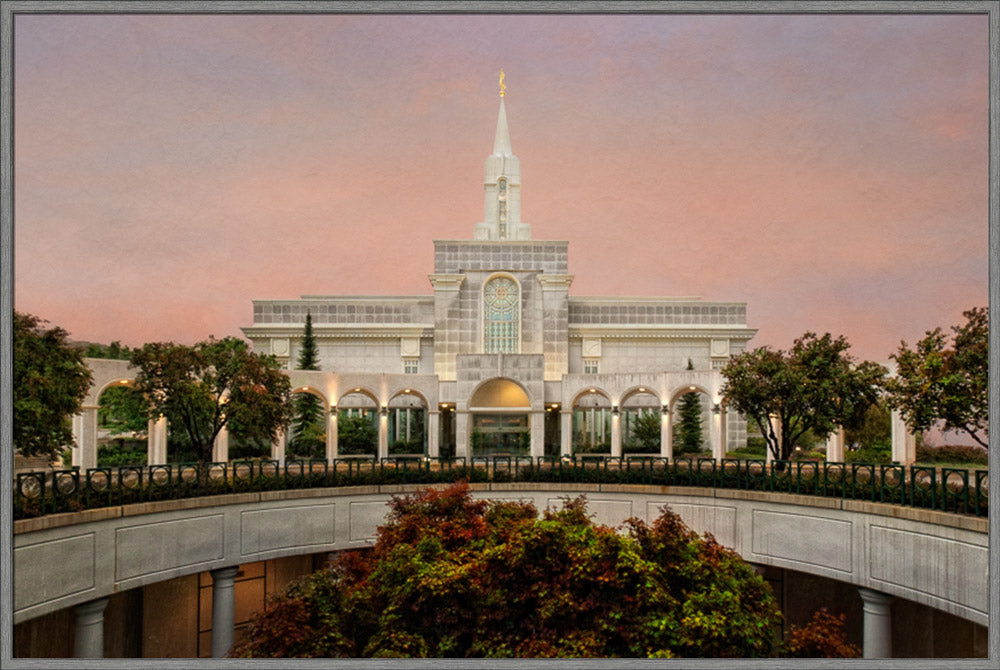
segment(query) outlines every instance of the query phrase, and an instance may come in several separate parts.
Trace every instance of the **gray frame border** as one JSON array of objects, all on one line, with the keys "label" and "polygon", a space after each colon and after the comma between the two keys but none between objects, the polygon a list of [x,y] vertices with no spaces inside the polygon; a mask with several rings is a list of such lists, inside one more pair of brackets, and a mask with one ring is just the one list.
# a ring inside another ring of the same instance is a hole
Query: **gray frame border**
[{"label": "gray frame border", "polygon": [[[535,2],[418,0],[411,2],[332,1],[312,0],[243,1],[169,0],[161,2],[121,0],[0,0],[0,100],[0,342],[0,471],[10,473],[13,468],[11,397],[12,391],[13,235],[13,57],[14,15],[21,13],[254,13],[624,13],[981,13],[989,16],[989,290],[990,323],[989,422],[996,427],[999,407],[1000,376],[997,327],[1000,310],[998,200],[998,128],[1000,124],[1000,0],[961,0],[956,2],[887,0],[857,1],[801,0],[729,1],[698,0],[674,1],[539,1]],[[936,659],[839,660],[835,659],[680,659],[668,660],[622,659],[489,660],[435,659],[379,660],[300,659],[290,660],[207,659],[12,659],[13,635],[12,612],[12,525],[10,505],[0,503],[0,664],[7,668],[198,668],[202,667],[239,668],[299,667],[304,668],[662,668],[677,667],[733,669],[752,668],[940,668],[943,664]],[[947,668],[996,668],[1000,662],[1000,636],[993,621],[1000,611],[1000,571],[994,570],[989,576],[991,624],[989,628],[989,659],[947,659]],[[990,556],[1000,556],[1000,495],[990,500]],[[12,499],[12,480],[7,474],[0,474],[0,502]],[[1000,439],[995,429],[990,438],[990,452],[998,454]]]}]

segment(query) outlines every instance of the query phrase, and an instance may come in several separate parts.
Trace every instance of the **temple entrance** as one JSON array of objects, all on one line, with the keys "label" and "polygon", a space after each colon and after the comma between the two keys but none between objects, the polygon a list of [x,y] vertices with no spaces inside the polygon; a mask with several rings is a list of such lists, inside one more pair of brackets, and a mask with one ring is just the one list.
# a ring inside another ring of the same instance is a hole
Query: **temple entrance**
[{"label": "temple entrance", "polygon": [[530,425],[529,421],[530,401],[524,389],[513,380],[498,378],[483,383],[472,395],[469,405],[472,420],[470,427],[470,452],[472,456],[530,456]]}]

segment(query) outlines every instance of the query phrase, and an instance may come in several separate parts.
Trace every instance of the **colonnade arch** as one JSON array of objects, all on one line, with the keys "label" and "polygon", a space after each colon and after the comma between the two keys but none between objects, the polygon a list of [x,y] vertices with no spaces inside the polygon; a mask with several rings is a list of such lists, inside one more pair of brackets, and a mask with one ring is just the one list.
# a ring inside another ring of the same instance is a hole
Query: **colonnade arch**
[{"label": "colonnade arch", "polygon": [[495,377],[480,382],[469,395],[468,407],[469,427],[469,455],[473,457],[502,455],[509,456],[532,456],[532,433],[537,429],[532,418],[532,401],[526,389],[515,380],[504,377]]}]

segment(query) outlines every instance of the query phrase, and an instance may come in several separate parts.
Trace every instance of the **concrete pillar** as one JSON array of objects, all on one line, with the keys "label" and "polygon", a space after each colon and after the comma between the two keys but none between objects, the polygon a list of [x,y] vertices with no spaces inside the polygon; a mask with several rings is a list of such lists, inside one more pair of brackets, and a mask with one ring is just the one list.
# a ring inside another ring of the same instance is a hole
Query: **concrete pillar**
[{"label": "concrete pillar", "polygon": [[673,459],[672,434],[672,408],[668,407],[666,411],[661,411],[661,442],[660,455],[669,459]]},{"label": "concrete pillar", "polygon": [[214,462],[228,462],[229,435],[227,426],[222,426],[213,443],[212,457]]},{"label": "concrete pillar", "polygon": [[338,415],[335,407],[328,413],[327,422],[325,448],[325,457],[328,464],[333,464],[334,460],[338,457]]},{"label": "concrete pillar", "polygon": [[73,423],[75,442],[78,448],[73,451],[73,466],[79,466],[82,471],[97,467],[98,406],[83,406],[80,413]]},{"label": "concrete pillar", "polygon": [[[776,415],[772,415],[769,417],[770,421],[770,425],[774,426],[774,430],[780,449],[781,435],[781,430],[780,417]],[[769,463],[775,459],[770,448],[765,440],[765,446],[766,462]]]},{"label": "concrete pillar", "polygon": [[902,414],[897,410],[891,411],[891,428],[892,460],[904,465],[909,465],[915,463],[916,459],[916,436],[910,432],[908,427],[903,419]]},{"label": "concrete pillar", "polygon": [[210,571],[213,580],[212,597],[212,632],[211,653],[213,658],[225,658],[234,642],[234,626],[235,608],[234,585],[235,578],[238,572],[238,567],[227,567]]},{"label": "concrete pillar", "polygon": [[572,454],[572,424],[573,414],[572,409],[562,411],[560,417],[561,424],[560,445],[560,456],[568,456]]},{"label": "concrete pillar", "polygon": [[377,458],[380,460],[388,456],[388,447],[389,443],[388,434],[389,417],[387,408],[383,408],[379,411],[378,420],[378,429]]},{"label": "concrete pillar", "polygon": [[844,456],[845,444],[844,429],[839,426],[835,431],[828,436],[826,444],[827,462],[844,462]]},{"label": "concrete pillar", "polygon": [[863,658],[891,658],[891,622],[890,609],[892,600],[891,596],[865,588],[859,586],[859,592],[863,601]]},{"label": "concrete pillar", "polygon": [[611,419],[611,456],[616,458],[622,456],[621,414],[620,410],[616,412],[613,408]]},{"label": "concrete pillar", "polygon": [[271,443],[271,459],[279,462],[279,467],[283,467],[285,460],[286,443],[287,439],[286,433],[282,430],[279,430],[277,437]]},{"label": "concrete pillar", "polygon": [[104,611],[109,599],[104,597],[77,605],[74,609],[76,614],[74,652],[75,658],[103,658],[104,646]]},{"label": "concrete pillar", "polygon": [[161,414],[156,420],[149,420],[147,426],[148,435],[147,448],[147,465],[162,465],[167,463],[167,419]]},{"label": "concrete pillar", "polygon": [[529,418],[530,440],[530,454],[532,458],[538,458],[544,455],[545,419],[545,410],[540,411],[534,411],[530,413]]},{"label": "concrete pillar", "polygon": [[712,457],[717,461],[721,461],[725,456],[725,438],[724,423],[725,413],[722,408],[716,405],[712,410],[712,426],[711,430],[712,436],[711,449],[712,447]]},{"label": "concrete pillar", "polygon": [[457,457],[469,459],[471,456],[470,441],[470,414],[466,411],[455,411],[455,421],[456,443],[455,452]]},{"label": "concrete pillar", "polygon": [[427,455],[431,458],[438,458],[440,455],[440,411],[427,410],[427,422],[426,426],[427,434]]}]

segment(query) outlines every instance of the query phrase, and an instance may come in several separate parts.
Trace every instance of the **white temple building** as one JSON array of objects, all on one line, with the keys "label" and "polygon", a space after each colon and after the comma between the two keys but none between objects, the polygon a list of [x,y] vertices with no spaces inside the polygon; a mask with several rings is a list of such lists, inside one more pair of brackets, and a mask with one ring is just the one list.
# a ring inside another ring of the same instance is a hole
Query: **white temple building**
[{"label": "white temple building", "polygon": [[[274,354],[289,371],[295,390],[319,395],[328,410],[327,458],[337,457],[337,416],[370,415],[378,428],[378,457],[402,452],[469,457],[501,453],[534,457],[583,453],[672,455],[672,432],[678,399],[691,390],[701,393],[705,446],[717,458],[746,441],[746,421],[721,406],[721,368],[731,354],[743,352],[756,331],[747,326],[745,302],[705,302],[697,298],[572,296],[567,241],[533,240],[531,226],[521,220],[521,168],[511,144],[501,75],[500,103],[492,151],[485,160],[483,220],[472,227],[470,240],[436,240],[429,293],[404,296],[339,296],[305,295],[295,300],[253,300],[253,324],[242,329],[256,352]],[[322,371],[295,371],[307,313],[311,314]],[[660,439],[653,449],[632,439],[637,419],[651,412],[660,418]]]}]

